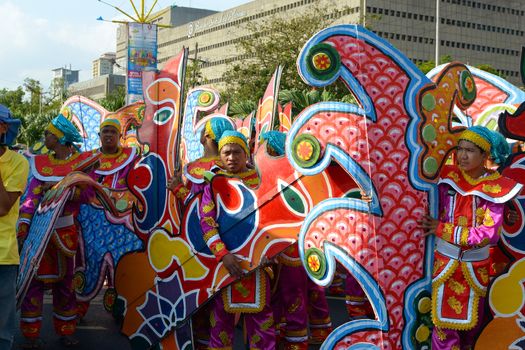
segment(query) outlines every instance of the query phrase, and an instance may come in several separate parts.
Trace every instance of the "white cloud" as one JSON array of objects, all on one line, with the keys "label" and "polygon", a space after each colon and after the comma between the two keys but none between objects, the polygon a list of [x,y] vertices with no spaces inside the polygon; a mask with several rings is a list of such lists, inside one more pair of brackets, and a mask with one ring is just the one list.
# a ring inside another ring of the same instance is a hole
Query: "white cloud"
[{"label": "white cloud", "polygon": [[[57,15],[58,19],[49,19],[31,15],[16,3],[9,1],[0,3],[0,13],[5,14],[0,22],[0,46],[2,50],[0,57],[0,63],[3,73],[0,77],[0,88],[6,87],[12,89],[22,85],[24,78],[31,78],[39,80],[46,89],[48,87],[53,76],[52,69],[71,65],[71,68],[91,73],[91,62],[105,52],[115,51],[117,25],[112,23],[98,22],[94,18],[88,20],[71,16]],[[82,79],[89,79],[91,74],[81,74]]]}]

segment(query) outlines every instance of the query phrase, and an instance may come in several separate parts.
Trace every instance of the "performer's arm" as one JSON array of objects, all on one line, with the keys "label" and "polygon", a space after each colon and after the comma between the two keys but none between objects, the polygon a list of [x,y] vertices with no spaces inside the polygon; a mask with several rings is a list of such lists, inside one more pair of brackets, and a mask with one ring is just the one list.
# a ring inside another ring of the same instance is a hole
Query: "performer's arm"
[{"label": "performer's arm", "polygon": [[216,220],[217,212],[212,193],[211,185],[206,185],[203,192],[199,206],[200,222],[204,240],[219,262],[223,257],[229,253],[219,234],[218,227]]},{"label": "performer's arm", "polygon": [[19,216],[18,232],[17,236],[21,238],[25,238],[29,229],[31,222],[33,216],[45,191],[45,183],[33,177],[29,185],[27,195],[20,207]]}]

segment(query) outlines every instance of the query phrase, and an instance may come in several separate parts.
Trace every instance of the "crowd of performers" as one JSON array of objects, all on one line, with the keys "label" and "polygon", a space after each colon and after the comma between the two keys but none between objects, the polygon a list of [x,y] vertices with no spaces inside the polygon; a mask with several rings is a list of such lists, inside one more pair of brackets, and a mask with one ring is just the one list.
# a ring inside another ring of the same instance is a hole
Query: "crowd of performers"
[{"label": "crowd of performers", "polygon": [[[176,173],[166,185],[176,196],[182,209],[189,198],[200,194],[199,211],[203,237],[208,247],[236,281],[218,293],[192,317],[195,346],[200,349],[232,349],[234,330],[241,314],[249,349],[307,349],[309,342],[322,342],[332,330],[325,290],[311,281],[302,265],[296,244],[271,260],[263,261],[260,268],[248,274],[243,271],[238,257],[231,253],[221,238],[216,206],[207,174],[219,174],[240,179],[247,187],[256,188],[260,180],[253,164],[248,139],[223,118],[212,118],[206,122],[200,139],[205,151],[203,157],[188,164],[184,171],[184,179]],[[501,175],[488,164],[502,165],[511,151],[502,135],[475,125],[461,134],[453,162],[443,168],[438,186],[439,198],[439,215],[437,219],[430,216],[423,217],[419,224],[425,235],[435,235],[436,241],[432,288],[433,349],[466,349],[471,347],[486,318],[483,313],[487,288],[490,278],[490,260],[489,247],[497,243],[504,216],[511,220],[514,214],[504,206],[519,185]],[[138,155],[135,149],[120,146],[121,127],[117,119],[106,119],[100,126],[101,148],[90,152],[79,152],[75,145],[81,138],[75,126],[61,114],[45,129],[45,144],[50,153],[32,157],[30,161],[31,180],[27,194],[20,206],[18,226],[15,230],[19,199],[27,173],[27,162],[8,149],[18,129],[7,109],[0,109],[0,136],[9,132],[10,137],[3,137],[0,149],[0,202],[2,206],[0,215],[0,267],[18,265],[18,252],[15,239],[8,240],[16,231],[19,245],[23,244],[29,230],[32,218],[44,192],[72,171],[80,169],[107,188],[126,188],[126,176]],[[46,289],[52,289],[54,328],[64,346],[75,346],[79,342],[74,336],[78,319],[86,313],[89,304],[76,302],[73,280],[79,237],[77,217],[81,203],[91,202],[95,195],[87,188],[77,188],[58,220],[37,272],[21,305],[20,327],[26,340],[22,348],[42,348],[41,337],[43,296]],[[345,296],[348,314],[352,318],[375,318],[373,310],[358,282],[350,275],[338,272],[330,291]],[[0,349],[9,349],[11,338],[6,322],[14,321],[14,277],[13,281],[9,303],[1,293],[0,305],[12,305],[8,320],[2,311],[0,317]],[[261,135],[260,142],[265,142],[269,155],[284,156],[285,133],[270,131]],[[98,167],[81,168],[85,160],[95,155],[99,156]],[[9,207],[4,208],[5,193],[12,194]],[[247,303],[246,295],[259,295],[254,303]],[[7,274],[0,268],[0,277]],[[15,166],[15,161],[26,166]]]}]

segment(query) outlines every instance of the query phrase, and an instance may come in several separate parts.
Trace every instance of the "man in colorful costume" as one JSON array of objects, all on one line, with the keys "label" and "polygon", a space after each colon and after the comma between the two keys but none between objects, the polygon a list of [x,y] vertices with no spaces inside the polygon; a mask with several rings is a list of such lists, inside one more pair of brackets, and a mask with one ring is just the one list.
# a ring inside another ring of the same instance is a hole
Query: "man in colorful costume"
[{"label": "man in colorful costume", "polygon": [[[122,190],[127,189],[127,176],[129,171],[134,165],[136,159],[138,158],[137,149],[133,147],[123,147],[120,145],[121,131],[121,123],[116,119],[108,118],[101,123],[99,130],[99,134],[101,147],[92,151],[93,155],[98,155],[99,166],[93,169],[89,175],[104,187],[117,190]],[[78,310],[78,316],[80,319],[85,316],[89,307],[89,302],[79,302],[77,306]],[[77,254],[77,267],[84,265],[80,256],[82,254]]]},{"label": "man in colorful costume", "polygon": [[183,204],[192,197],[203,191],[205,184],[204,176],[206,173],[220,168],[218,145],[219,140],[224,132],[228,130],[233,130],[233,125],[223,118],[215,117],[207,121],[201,133],[200,141],[204,149],[204,153],[202,157],[187,164],[184,169],[184,174],[187,179],[187,183],[180,183],[180,176],[175,176],[168,182],[168,188],[174,192],[178,200]]},{"label": "man in colorful costume", "polygon": [[109,118],[103,121],[100,126],[99,136],[101,141],[101,148],[93,151],[93,153],[100,152],[99,160],[100,164],[92,173],[95,180],[105,187],[113,189],[126,189],[127,185],[126,178],[129,171],[134,165],[134,162],[138,156],[136,147],[123,147],[120,145],[121,131],[121,123],[116,119]]},{"label": "man in colorful costume", "polygon": [[[79,212],[80,202],[88,199],[88,191],[81,191],[77,188],[73,197],[65,206],[55,225],[55,229],[46,248],[37,272],[29,287],[21,306],[21,330],[27,341],[22,347],[29,348],[37,348],[42,345],[39,337],[42,320],[43,294],[45,288],[52,287],[53,291],[53,320],[56,333],[61,336],[61,342],[65,345],[74,345],[79,342],[72,336],[76,329],[77,309],[75,294],[73,288],[74,258],[78,245],[78,229],[74,220]],[[80,164],[92,154],[90,152],[78,153],[74,144],[83,140],[74,125],[62,115],[58,115],[47,127],[45,131],[45,145],[52,153],[44,155],[37,155],[30,160],[31,171],[34,176],[29,185],[29,189],[26,197],[20,208],[20,216],[18,230],[18,238],[23,241],[28,233],[32,218],[45,191],[68,174],[77,169]]]},{"label": "man in colorful costume", "polygon": [[[306,350],[308,346],[308,327],[310,323],[311,343],[322,343],[332,330],[330,317],[324,289],[316,284],[308,277],[300,259],[297,242],[278,255],[276,259],[279,263],[277,275],[278,276],[272,301],[275,319],[279,324],[279,335],[284,338],[284,350]],[[274,156],[283,156],[285,152],[285,146],[286,134],[278,131],[268,131],[260,135],[261,142],[266,142],[266,148],[269,155]]]},{"label": "man in colorful costume", "polygon": [[[250,349],[276,349],[275,336],[273,324],[273,313],[270,304],[270,293],[269,278],[264,270],[258,269],[247,275],[244,275],[237,257],[230,253],[226,244],[222,241],[217,220],[217,210],[212,191],[211,186],[207,184],[204,189],[199,208],[201,226],[206,243],[215,256],[218,262],[222,262],[231,275],[238,280],[231,285],[225,288],[211,300],[211,312],[210,319],[211,327],[209,349],[214,350],[221,350],[232,349],[234,333],[235,313],[244,313],[244,317]],[[250,153],[246,139],[239,131],[225,131],[220,140],[218,146],[221,162],[225,170],[218,171],[218,174],[234,177],[241,179],[246,186],[253,188],[258,186],[260,180],[256,170],[247,168],[246,164]]]},{"label": "man in colorful costume", "polygon": [[25,157],[7,148],[14,143],[21,123],[19,119],[12,118],[11,113],[7,107],[0,105],[0,282],[0,303],[1,307],[0,316],[0,350],[10,350],[12,345],[16,326],[16,285],[17,273],[20,260],[16,236],[16,225],[18,214],[20,195],[24,192],[28,177],[29,165]]},{"label": "man in colorful costume", "polygon": [[[180,183],[180,174],[170,179],[167,187],[174,193],[178,200],[180,208],[184,208],[187,201],[202,192],[206,184],[204,175],[208,172],[220,170],[220,163],[218,147],[218,142],[223,133],[227,130],[233,130],[232,126],[228,121],[223,118],[214,117],[206,121],[201,133],[200,141],[204,149],[204,153],[202,157],[186,165],[184,169],[184,174],[187,180],[186,183]],[[196,349],[208,349],[210,324],[209,323],[209,305],[207,304],[199,309],[192,317],[192,330],[193,330]]]},{"label": "man in colorful costume", "polygon": [[432,336],[432,349],[437,350],[451,350],[470,349],[473,345],[481,324],[487,288],[489,281],[489,246],[497,243],[503,218],[504,203],[518,194],[522,186],[510,179],[503,177],[496,171],[490,171],[485,168],[485,163],[490,156],[497,163],[502,164],[509,147],[501,144],[493,132],[483,127],[475,126],[466,130],[460,135],[456,158],[458,165],[449,165],[444,167],[438,184],[439,200],[439,220],[434,219],[429,216],[424,217],[420,222],[425,234],[436,234],[436,246],[432,287],[432,318],[435,326]]}]

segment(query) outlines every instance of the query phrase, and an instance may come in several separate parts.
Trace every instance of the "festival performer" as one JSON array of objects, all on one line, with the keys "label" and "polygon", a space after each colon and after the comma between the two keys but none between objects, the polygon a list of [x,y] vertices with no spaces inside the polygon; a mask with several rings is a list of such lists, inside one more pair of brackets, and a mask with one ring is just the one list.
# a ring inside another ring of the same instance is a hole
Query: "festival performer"
[{"label": "festival performer", "polygon": [[[99,165],[91,171],[89,175],[96,181],[106,188],[119,190],[127,188],[126,178],[129,171],[133,166],[138,156],[136,148],[132,147],[121,147],[120,140],[122,135],[120,122],[116,119],[108,118],[101,123],[99,130],[99,135],[101,143],[101,147],[92,151],[93,155],[99,153]],[[77,307],[79,319],[82,319],[87,313],[89,306],[89,302],[85,302],[79,301]],[[83,264],[80,260],[80,254],[76,254],[77,263],[77,267]]]},{"label": "festival performer", "polygon": [[[180,183],[180,176],[175,176],[170,179],[168,183],[168,188],[176,195],[182,209],[189,198],[199,194],[203,191],[206,184],[204,178],[205,172],[220,169],[220,162],[218,148],[218,142],[224,131],[233,129],[232,125],[222,118],[214,117],[207,121],[201,133],[200,141],[204,148],[204,153],[202,157],[186,165],[184,170],[187,181],[186,183]],[[208,349],[210,324],[209,323],[209,304],[206,304],[195,313],[192,318],[192,327],[197,350],[202,349]]]},{"label": "festival performer", "polygon": [[[275,340],[273,313],[270,304],[270,294],[269,277],[263,269],[258,269],[247,275],[244,275],[238,258],[230,252],[221,238],[220,231],[217,221],[217,210],[210,185],[205,185],[199,209],[200,215],[200,222],[206,243],[215,256],[218,262],[222,262],[231,275],[238,280],[231,285],[225,288],[211,300],[211,310],[210,321],[211,325],[209,349],[232,349],[235,317],[235,313],[243,313],[250,349],[275,349],[276,345]],[[218,146],[221,162],[225,170],[218,171],[218,174],[239,178],[249,187],[256,187],[260,181],[256,170],[247,168],[248,155],[250,154],[246,138],[238,131],[225,131],[220,140]],[[260,298],[260,303],[255,300],[247,300],[245,291],[250,291],[258,294]]]},{"label": "festival performer", "polygon": [[185,183],[181,183],[181,176],[175,176],[170,179],[167,186],[176,196],[183,205],[189,198],[194,196],[202,191],[205,185],[204,174],[208,171],[220,168],[220,163],[218,147],[218,143],[223,133],[228,130],[233,130],[233,126],[223,118],[215,117],[208,120],[202,130],[200,141],[204,148],[204,153],[202,157],[190,163],[185,166],[184,173],[188,181]]},{"label": "festival performer", "polygon": [[472,347],[481,325],[487,288],[489,281],[489,246],[497,243],[503,218],[504,203],[514,197],[521,189],[522,185],[502,176],[496,171],[489,170],[484,166],[490,155],[496,163],[502,164],[509,146],[499,143],[496,135],[485,127],[473,126],[464,131],[460,136],[456,154],[457,165],[448,165],[443,168],[438,184],[439,200],[439,220],[426,215],[419,223],[425,235],[434,234],[436,238],[436,244],[432,290],[432,318],[435,326],[432,336],[432,346],[433,350],[450,349],[468,349]]},{"label": "festival performer", "polygon": [[[42,342],[39,338],[42,320],[43,294],[46,287],[53,287],[53,303],[54,307],[53,320],[55,331],[60,337],[61,343],[65,346],[73,346],[79,343],[73,335],[76,329],[77,315],[77,306],[75,292],[73,288],[74,258],[78,245],[78,229],[74,219],[78,215],[80,202],[87,199],[89,191],[81,191],[77,188],[72,199],[66,203],[62,214],[55,225],[55,229],[46,248],[36,275],[30,284],[26,295],[22,302],[21,309],[21,329],[26,341],[21,348],[42,348]],[[83,140],[75,127],[70,121],[60,114],[48,125],[44,133],[46,147],[53,153],[32,157],[30,164],[32,173],[34,177],[30,182],[27,196],[21,206],[18,233],[19,239],[23,241],[28,233],[32,218],[45,191],[79,166],[80,163],[90,156],[90,152],[79,153],[74,143]]]},{"label": "festival performer", "polygon": [[20,195],[24,192],[28,177],[29,165],[25,157],[7,148],[15,141],[20,125],[20,120],[12,118],[10,111],[4,106],[0,104],[0,282],[0,303],[1,307],[0,316],[0,350],[11,350],[16,324],[16,281],[19,262],[19,256],[16,235],[16,225],[18,214]]},{"label": "festival performer", "polygon": [[[284,338],[284,350],[302,350],[308,348],[308,327],[310,323],[310,343],[322,343],[332,330],[328,306],[324,289],[316,284],[308,277],[300,259],[297,242],[277,256],[278,265],[277,272],[277,281],[274,294],[271,299],[275,318],[279,323],[278,335]],[[282,156],[285,152],[286,133],[271,130],[260,135],[260,143],[266,142],[266,148],[269,155],[274,156]]]}]

